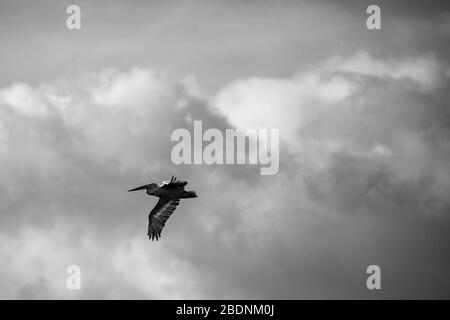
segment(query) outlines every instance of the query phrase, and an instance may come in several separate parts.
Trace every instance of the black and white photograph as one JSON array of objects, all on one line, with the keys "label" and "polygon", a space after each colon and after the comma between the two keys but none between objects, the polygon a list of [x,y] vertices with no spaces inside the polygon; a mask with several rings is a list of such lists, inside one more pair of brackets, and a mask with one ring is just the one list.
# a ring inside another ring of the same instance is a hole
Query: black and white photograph
[{"label": "black and white photograph", "polygon": [[[277,316],[270,300],[450,300],[450,5],[449,1],[265,0],[99,0],[49,1],[0,0],[0,300],[163,300],[180,301],[170,315],[210,317],[215,313],[248,316]],[[211,308],[193,304],[205,300],[251,300],[260,302]]]}]

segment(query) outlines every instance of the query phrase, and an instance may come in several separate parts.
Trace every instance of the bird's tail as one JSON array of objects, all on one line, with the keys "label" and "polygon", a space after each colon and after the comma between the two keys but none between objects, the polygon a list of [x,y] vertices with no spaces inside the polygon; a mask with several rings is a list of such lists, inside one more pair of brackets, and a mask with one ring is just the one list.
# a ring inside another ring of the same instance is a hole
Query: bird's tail
[{"label": "bird's tail", "polygon": [[186,197],[184,198],[196,198],[197,196],[197,195],[195,191],[184,191],[184,194],[182,194]]}]

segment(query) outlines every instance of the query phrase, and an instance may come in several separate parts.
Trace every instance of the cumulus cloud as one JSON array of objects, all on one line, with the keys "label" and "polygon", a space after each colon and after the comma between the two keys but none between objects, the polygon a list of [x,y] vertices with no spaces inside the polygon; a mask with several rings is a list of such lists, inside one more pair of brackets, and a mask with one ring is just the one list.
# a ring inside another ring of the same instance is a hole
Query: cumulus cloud
[{"label": "cumulus cloud", "polygon": [[[449,150],[448,111],[442,104],[447,95],[448,81],[443,73],[447,65],[440,65],[432,55],[409,58],[405,60],[385,62],[372,58],[368,53],[360,52],[346,59],[335,57],[310,70],[300,72],[290,79],[274,79],[254,78],[236,81],[217,94],[214,105],[229,118],[230,122],[241,128],[252,127],[279,127],[281,138],[287,143],[289,152],[295,156],[299,165],[300,175],[312,180],[315,189],[335,193],[343,167],[350,166],[345,174],[365,181],[348,181],[353,187],[363,193],[386,192],[382,190],[375,191],[378,183],[385,183],[399,192],[407,185],[423,190],[417,200],[426,203],[437,201],[439,207],[432,210],[417,207],[417,211],[445,213],[448,207],[448,189],[449,173],[448,168]],[[316,180],[319,174],[327,178],[322,184]],[[343,177],[344,182],[352,178]],[[356,202],[346,198],[345,202]]]},{"label": "cumulus cloud", "polygon": [[[447,250],[448,220],[450,181],[448,160],[450,155],[447,98],[448,80],[437,70],[446,70],[432,55],[409,58],[405,61],[378,61],[365,52],[345,58],[334,57],[306,70],[301,70],[290,78],[253,78],[236,80],[219,91],[211,103],[201,95],[200,85],[192,78],[178,79],[164,72],[138,68],[125,72],[110,69],[33,86],[23,83],[14,83],[0,90],[0,193],[1,197],[0,260],[10,262],[0,270],[1,297],[118,298],[268,298],[365,297],[369,294],[364,287],[365,267],[372,263],[381,264],[393,286],[383,292],[384,297],[442,296],[450,283],[434,281],[444,274],[450,263],[443,253]],[[280,174],[263,178],[252,166],[174,166],[170,160],[170,135],[175,128],[191,128],[192,120],[203,120],[204,128],[280,128]],[[146,239],[147,213],[156,202],[143,196],[125,193],[128,188],[148,181],[165,179],[173,174],[186,178],[199,195],[198,199],[182,202],[164,230],[162,241],[153,244]],[[78,263],[86,276],[80,293],[65,289],[65,267]],[[434,276],[426,276],[428,262],[436,266]],[[407,290],[411,276],[418,280],[413,290]]]},{"label": "cumulus cloud", "polygon": [[[6,263],[0,275],[0,280],[3,289],[1,293],[1,298],[19,298],[24,299],[47,298],[96,298],[100,297],[112,299],[132,297],[136,298],[175,299],[187,296],[198,298],[198,293],[192,276],[195,272],[191,265],[184,263],[174,256],[163,252],[164,248],[154,246],[150,249],[146,243],[134,238],[129,238],[125,241],[118,242],[114,241],[105,242],[89,232],[83,232],[82,237],[73,237],[74,225],[67,226],[59,220],[52,228],[46,229],[27,227],[14,236],[1,235],[1,241],[9,245],[0,247],[0,255]],[[79,265],[81,272],[81,283],[82,291],[66,289],[66,281],[69,275],[66,270],[69,265]],[[157,260],[152,260],[152,256],[158,256]]]}]

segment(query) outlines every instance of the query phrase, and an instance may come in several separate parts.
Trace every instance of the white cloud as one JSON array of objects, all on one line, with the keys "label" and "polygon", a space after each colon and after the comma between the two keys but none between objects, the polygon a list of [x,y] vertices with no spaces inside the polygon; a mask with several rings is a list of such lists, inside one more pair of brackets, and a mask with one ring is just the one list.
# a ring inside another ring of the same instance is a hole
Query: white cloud
[{"label": "white cloud", "polygon": [[[386,61],[375,59],[365,52],[360,52],[348,58],[334,57],[308,70],[299,72],[290,79],[262,78],[250,78],[237,81],[223,88],[216,96],[214,104],[235,125],[241,128],[258,127],[263,128],[280,127],[280,137],[287,143],[289,152],[295,156],[300,173],[305,179],[315,179],[315,175],[324,174],[333,177],[336,173],[336,158],[343,155],[369,163],[380,171],[387,170],[398,182],[415,184],[425,180],[429,186],[442,185],[435,172],[442,171],[450,155],[449,149],[440,143],[441,139],[449,138],[444,113],[434,99],[435,93],[445,91],[446,84],[441,70],[446,70],[432,55],[413,57],[402,60]],[[439,198],[444,204],[449,202],[440,192],[423,193],[424,198],[440,194]],[[405,79],[414,82],[414,86],[404,85]]]},{"label": "white cloud", "polygon": [[15,83],[8,88],[4,88],[0,90],[0,105],[5,104],[11,107],[15,111],[21,114],[29,116],[36,116],[43,117],[48,114],[48,109],[45,103],[40,96],[39,92],[37,92],[28,85],[24,83]]},{"label": "white cloud", "polygon": [[[152,148],[165,145],[160,136],[169,134],[170,126],[165,127],[165,120],[173,116],[175,120],[180,118],[176,113],[176,106],[179,100],[189,99],[188,88],[184,91],[183,82],[177,83],[164,74],[142,69],[133,69],[129,72],[122,73],[115,70],[108,69],[99,73],[40,85],[35,88],[21,82],[0,90],[0,125],[1,153],[0,164],[11,178],[2,180],[5,187],[20,183],[16,177],[30,169],[37,173],[55,173],[51,177],[64,174],[67,157],[85,159],[98,165],[108,163],[120,171],[132,168],[141,168],[150,165],[145,154]],[[152,165],[156,165],[162,156],[154,153]],[[193,80],[189,81],[191,88]]]},{"label": "white cloud", "polygon": [[[66,299],[79,298],[95,298],[98,289],[102,288],[102,297],[110,299],[119,298],[135,298],[174,299],[184,297],[199,298],[193,276],[195,272],[190,264],[175,256],[162,245],[149,247],[149,243],[143,236],[128,239],[115,246],[116,241],[99,242],[94,233],[83,228],[82,234],[74,235],[74,231],[81,226],[69,226],[59,221],[50,228],[42,228],[28,227],[13,236],[0,233],[0,259],[5,262],[0,273],[1,298],[15,298],[32,299],[41,297]],[[68,265],[78,265],[81,269],[81,290],[69,290],[66,286],[66,281],[69,276],[66,272]]]},{"label": "white cloud", "polygon": [[400,60],[386,61],[373,58],[366,51],[362,51],[349,58],[335,57],[330,59],[324,66],[324,70],[335,71],[348,72],[365,75],[380,77],[391,77],[395,79],[407,79],[411,80],[417,84],[421,90],[430,91],[435,89],[441,85],[443,78],[445,69],[438,62],[433,54],[407,58]]},{"label": "white cloud", "polygon": [[281,136],[286,140],[293,144],[297,141],[298,129],[318,118],[323,110],[329,108],[348,97],[354,89],[352,83],[339,76],[322,79],[320,74],[309,72],[299,74],[291,79],[252,78],[245,80],[236,81],[219,92],[215,99],[214,106],[229,118],[232,124],[239,128],[279,128]]}]

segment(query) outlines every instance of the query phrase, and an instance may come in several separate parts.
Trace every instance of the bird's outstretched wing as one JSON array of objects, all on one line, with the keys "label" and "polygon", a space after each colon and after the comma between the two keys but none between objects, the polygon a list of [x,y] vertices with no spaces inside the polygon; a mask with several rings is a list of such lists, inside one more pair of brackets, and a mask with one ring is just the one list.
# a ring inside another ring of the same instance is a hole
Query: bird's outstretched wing
[{"label": "bird's outstretched wing", "polygon": [[179,199],[172,199],[172,200],[164,198],[160,198],[156,205],[149,214],[149,218],[148,233],[149,239],[157,240],[161,237],[161,233],[167,220],[173,212],[174,212],[180,201]]},{"label": "bird's outstretched wing", "polygon": [[187,181],[178,180],[176,177],[172,176],[171,180],[169,182],[165,181],[161,187],[164,188],[171,188],[184,189],[184,187],[188,184]]}]

